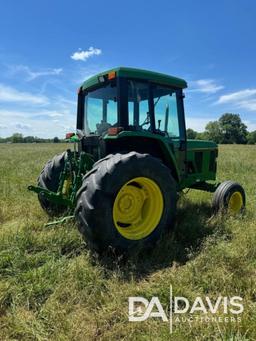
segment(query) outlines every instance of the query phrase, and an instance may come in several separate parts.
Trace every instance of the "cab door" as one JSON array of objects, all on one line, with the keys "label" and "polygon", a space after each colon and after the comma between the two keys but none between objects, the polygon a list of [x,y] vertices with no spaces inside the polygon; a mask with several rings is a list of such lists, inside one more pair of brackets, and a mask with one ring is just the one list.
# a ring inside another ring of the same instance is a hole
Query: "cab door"
[{"label": "cab door", "polygon": [[184,115],[183,96],[182,89],[175,89],[168,87],[160,85],[155,85],[153,89],[154,108],[155,124],[155,132],[165,136],[170,147],[174,153],[181,177],[183,179],[186,175],[186,152],[187,148],[186,137],[186,132]]}]

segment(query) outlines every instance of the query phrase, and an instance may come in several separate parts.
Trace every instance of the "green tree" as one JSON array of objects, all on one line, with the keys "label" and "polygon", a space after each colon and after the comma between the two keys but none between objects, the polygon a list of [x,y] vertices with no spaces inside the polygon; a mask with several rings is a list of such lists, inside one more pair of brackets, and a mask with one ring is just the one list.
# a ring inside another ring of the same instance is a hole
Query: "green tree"
[{"label": "green tree", "polygon": [[25,137],[24,137],[23,141],[24,139],[24,143],[33,143],[35,140],[33,136],[27,136]]},{"label": "green tree", "polygon": [[189,127],[186,131],[187,137],[189,139],[196,139],[197,133],[197,132],[190,128]]},{"label": "green tree", "polygon": [[247,134],[248,134],[246,125],[241,121],[240,115],[236,114],[228,113],[226,113],[221,116],[219,120],[219,124],[223,138],[222,143],[231,143],[243,144],[247,143]]},{"label": "green tree", "polygon": [[14,133],[11,137],[11,142],[14,143],[20,143],[24,142],[23,139],[23,135],[19,133]]},{"label": "green tree", "polygon": [[207,133],[208,132],[198,132],[196,135],[196,139],[199,140],[208,140],[209,138],[209,137]]},{"label": "green tree", "polygon": [[206,125],[205,132],[205,137],[208,139],[213,141],[217,143],[222,143],[223,137],[223,136],[221,128],[219,121],[211,121]]},{"label": "green tree", "polygon": [[249,132],[247,136],[247,143],[250,144],[256,144],[256,131],[252,131],[254,132]]},{"label": "green tree", "polygon": [[54,143],[59,143],[60,141],[58,137],[54,137],[53,140]]}]

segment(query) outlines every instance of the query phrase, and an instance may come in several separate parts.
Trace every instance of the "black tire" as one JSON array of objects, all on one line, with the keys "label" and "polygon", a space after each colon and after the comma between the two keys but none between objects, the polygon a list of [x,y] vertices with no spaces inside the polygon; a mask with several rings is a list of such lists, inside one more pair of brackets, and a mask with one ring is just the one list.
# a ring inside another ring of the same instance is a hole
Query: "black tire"
[{"label": "black tire", "polygon": [[231,212],[232,210],[229,212],[232,213],[240,213],[245,209],[246,201],[246,197],[245,192],[242,186],[238,183],[231,181],[226,181],[222,183],[218,186],[218,187],[214,194],[213,199],[212,205],[213,207],[214,213],[223,212],[227,212],[230,210],[229,207],[230,199],[233,194],[237,192],[239,193],[239,198],[241,195],[241,204],[238,208],[237,212]]},{"label": "black tire", "polygon": [[[136,152],[132,152],[125,154],[120,154],[110,155],[103,159],[95,163],[94,168],[84,176],[82,185],[77,194],[77,205],[75,211],[75,215],[78,222],[78,227],[88,244],[90,248],[99,252],[105,251],[110,247],[117,251],[122,253],[139,248],[152,247],[162,234],[173,226],[175,218],[177,197],[177,185],[171,174],[170,170],[158,159],[148,154],[140,154]],[[113,214],[113,207],[116,196],[120,189],[124,184],[137,177],[145,177],[154,181],[160,188],[164,203],[161,217],[158,224],[150,234],[144,238],[137,240],[128,239],[119,233],[114,223]]]},{"label": "black tire", "polygon": [[[52,159],[47,162],[41,172],[38,178],[38,186],[42,187],[54,192],[57,192],[59,184],[60,175],[63,170],[66,156],[66,151],[61,154],[55,155]],[[39,194],[38,199],[42,208],[47,212],[47,214],[51,216],[64,214],[63,213],[67,210],[67,206],[58,205],[52,202],[45,198],[43,194]]]}]

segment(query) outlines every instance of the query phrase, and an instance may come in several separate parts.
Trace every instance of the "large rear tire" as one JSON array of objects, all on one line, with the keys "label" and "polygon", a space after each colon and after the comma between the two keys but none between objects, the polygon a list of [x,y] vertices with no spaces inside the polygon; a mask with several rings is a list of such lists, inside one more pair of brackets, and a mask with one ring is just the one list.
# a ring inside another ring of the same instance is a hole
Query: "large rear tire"
[{"label": "large rear tire", "polygon": [[[50,160],[46,163],[40,174],[38,178],[38,186],[39,186],[54,192],[57,192],[59,184],[60,175],[63,170],[66,156],[66,152],[56,155]],[[42,193],[37,196],[41,206],[46,212],[49,216],[59,215],[63,214],[67,209],[65,206],[54,204],[56,203],[50,202],[47,198],[46,199]]]},{"label": "large rear tire", "polygon": [[91,171],[84,176],[83,183],[77,194],[77,204],[75,212],[79,229],[91,248],[99,252],[106,250],[110,247],[121,252],[127,252],[136,248],[152,247],[162,234],[173,226],[176,212],[177,192],[177,187],[169,169],[158,159],[148,154],[140,154],[136,152],[131,152],[127,154],[120,154],[110,155],[96,163]]}]

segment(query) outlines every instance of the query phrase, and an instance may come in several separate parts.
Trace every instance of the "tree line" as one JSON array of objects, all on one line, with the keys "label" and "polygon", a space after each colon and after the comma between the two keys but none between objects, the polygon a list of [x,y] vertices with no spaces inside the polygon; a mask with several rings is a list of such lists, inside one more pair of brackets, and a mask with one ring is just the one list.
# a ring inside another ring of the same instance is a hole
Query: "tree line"
[{"label": "tree line", "polygon": [[14,133],[13,135],[9,137],[3,138],[0,137],[0,143],[53,143],[51,142],[55,143],[64,142],[64,140],[62,140],[57,137],[51,138],[53,139],[47,138],[41,138],[34,136],[24,136],[20,133]]},{"label": "tree line", "polygon": [[[191,128],[187,129],[187,139],[211,140],[219,144],[256,144],[256,131],[248,132],[247,127],[242,121],[239,114],[225,113],[218,120],[214,121],[210,121],[206,126],[204,132],[197,132]],[[4,138],[0,138],[0,143],[52,143],[50,142],[56,143],[63,142],[66,140],[62,140],[57,137],[50,139],[41,138],[33,136],[24,136],[20,133],[16,133],[11,136]]]},{"label": "tree line", "polygon": [[239,114],[225,113],[218,120],[214,121],[210,121],[206,126],[204,132],[197,132],[191,128],[187,129],[187,139],[211,140],[219,144],[256,144],[256,131],[248,132],[247,127],[242,121]]}]

